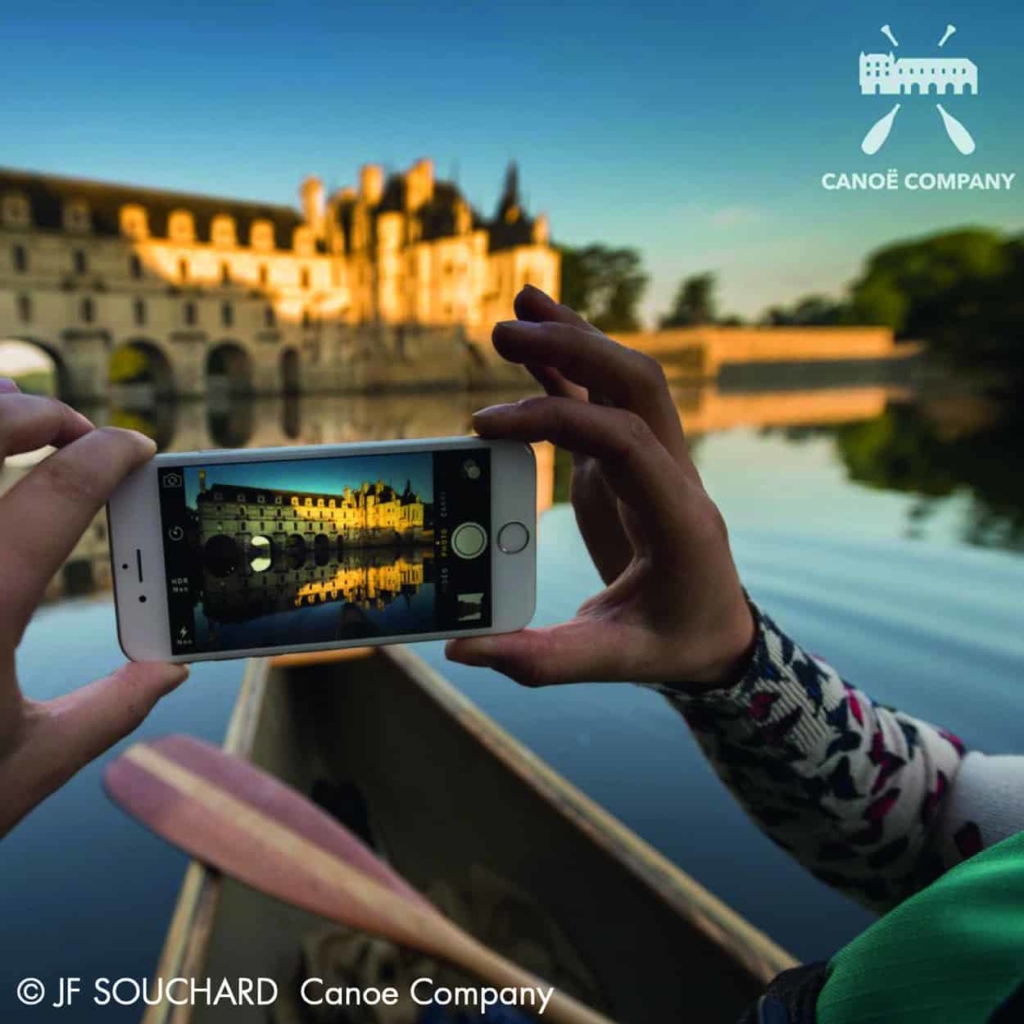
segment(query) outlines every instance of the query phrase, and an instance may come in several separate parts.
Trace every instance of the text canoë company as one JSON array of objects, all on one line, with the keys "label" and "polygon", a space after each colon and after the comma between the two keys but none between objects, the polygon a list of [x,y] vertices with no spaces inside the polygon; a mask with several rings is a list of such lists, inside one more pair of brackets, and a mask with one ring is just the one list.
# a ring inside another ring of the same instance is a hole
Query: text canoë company
[{"label": "text cano\u00eb company", "polygon": [[903,189],[914,191],[1011,191],[1017,172],[974,173],[968,172],[908,172],[901,174],[896,168],[884,172],[828,172],[822,175],[821,184],[824,189],[830,191],[882,191],[886,190],[895,191]]}]

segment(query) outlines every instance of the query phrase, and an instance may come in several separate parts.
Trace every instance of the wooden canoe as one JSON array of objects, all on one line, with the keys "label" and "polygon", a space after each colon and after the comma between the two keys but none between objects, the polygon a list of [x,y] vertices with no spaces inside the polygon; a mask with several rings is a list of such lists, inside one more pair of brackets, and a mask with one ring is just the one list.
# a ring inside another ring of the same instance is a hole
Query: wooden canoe
[{"label": "wooden canoe", "polygon": [[[250,661],[224,745],[315,798],[369,837],[400,873],[480,938],[583,999],[622,1024],[735,1021],[775,974],[795,964],[794,959],[522,746],[408,648],[395,647]],[[285,995],[273,1011],[260,1007],[150,1006],[143,1024],[293,1024],[350,1018],[307,1016],[296,995],[301,975],[323,976],[317,950],[329,961],[361,936],[332,935],[331,924],[267,898],[194,863],[188,869],[157,970],[159,979],[274,978]],[[403,961],[388,965],[387,977],[402,975]],[[387,1022],[417,1019],[396,1014]],[[378,1020],[353,1014],[352,1021]],[[366,949],[358,955],[365,971]]]}]

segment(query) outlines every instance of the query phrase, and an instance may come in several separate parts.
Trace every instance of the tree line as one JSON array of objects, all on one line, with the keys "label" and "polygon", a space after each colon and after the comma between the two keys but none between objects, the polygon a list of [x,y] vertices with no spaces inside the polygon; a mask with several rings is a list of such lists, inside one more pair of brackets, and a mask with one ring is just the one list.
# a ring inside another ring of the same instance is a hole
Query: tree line
[{"label": "tree line", "polygon": [[[930,351],[954,366],[996,370],[1024,382],[1024,236],[1009,236],[986,228],[966,228],[888,245],[868,255],[861,272],[839,298],[813,293],[788,306],[771,306],[755,323],[780,326],[882,325],[892,328],[897,338],[927,341]],[[641,329],[639,306],[649,280],[636,249],[592,245],[580,248],[562,248],[562,298],[603,330],[625,332]],[[670,309],[657,319],[660,328],[742,323],[741,318],[719,312],[716,274],[707,271],[681,280]]]}]

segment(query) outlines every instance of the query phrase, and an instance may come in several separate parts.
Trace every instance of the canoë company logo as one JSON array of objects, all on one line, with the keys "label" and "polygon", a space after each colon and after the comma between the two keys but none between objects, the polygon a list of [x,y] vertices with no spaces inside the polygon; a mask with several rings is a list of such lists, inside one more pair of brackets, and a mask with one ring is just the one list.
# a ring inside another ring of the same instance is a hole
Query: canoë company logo
[{"label": "cano\u00eb company logo", "polygon": [[[896,56],[901,46],[889,24],[879,29],[890,45],[884,50],[860,52],[858,85],[861,95],[871,97],[900,97],[886,113],[869,127],[861,142],[860,149],[867,157],[874,157],[889,142],[902,107],[931,96],[942,97],[943,102],[935,102],[939,122],[956,151],[964,157],[971,157],[978,148],[974,136],[962,120],[969,99],[979,96],[979,68],[973,60],[952,54],[944,48],[957,32],[956,26],[948,24],[938,40],[939,55],[920,57]],[[1017,172],[982,171],[960,162],[957,170],[933,170],[903,172],[893,167],[883,170],[823,173],[821,187],[827,191],[897,191],[901,189],[914,192],[953,191],[1011,191]],[[947,105],[953,108],[959,117],[947,110]]]},{"label": "cano\u00eb company logo", "polygon": [[[956,95],[978,95],[978,66],[969,59],[955,57],[917,58],[895,57],[895,51],[900,45],[887,23],[880,30],[892,44],[893,49],[886,53],[861,53],[859,82],[862,95],[913,95],[915,91],[922,96],[933,92],[939,96],[950,92]],[[862,141],[861,147],[864,154],[873,155],[881,149],[892,131],[901,103],[896,103],[889,112],[872,125]],[[949,138],[961,154],[970,156],[976,149],[975,141],[965,126],[939,103],[936,107]],[[949,23],[937,45],[941,50],[958,29]]]}]

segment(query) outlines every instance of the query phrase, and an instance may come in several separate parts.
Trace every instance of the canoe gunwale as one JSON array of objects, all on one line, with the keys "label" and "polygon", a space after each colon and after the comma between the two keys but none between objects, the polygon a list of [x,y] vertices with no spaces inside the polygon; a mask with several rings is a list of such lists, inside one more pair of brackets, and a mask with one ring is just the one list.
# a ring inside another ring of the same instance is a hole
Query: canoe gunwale
[{"label": "canoe gunwale", "polygon": [[800,961],[741,916],[547,764],[494,721],[416,653],[402,646],[379,648],[379,653],[394,662],[430,697],[460,721],[461,725],[542,799],[632,873],[644,885],[653,890],[681,916],[745,966],[751,974],[766,984],[782,971],[799,965]]}]

